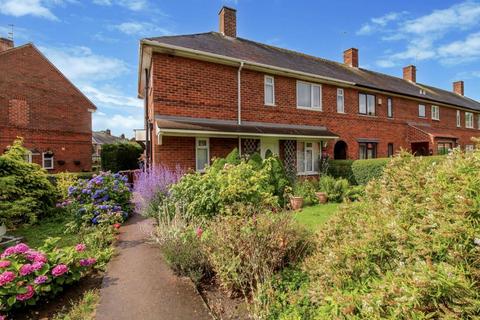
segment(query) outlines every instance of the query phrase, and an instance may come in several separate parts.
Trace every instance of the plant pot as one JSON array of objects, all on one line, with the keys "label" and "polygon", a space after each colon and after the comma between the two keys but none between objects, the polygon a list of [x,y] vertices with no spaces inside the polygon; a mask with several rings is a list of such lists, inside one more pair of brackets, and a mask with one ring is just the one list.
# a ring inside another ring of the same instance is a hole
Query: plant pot
[{"label": "plant pot", "polygon": [[327,193],[323,192],[317,192],[315,193],[318,200],[320,204],[324,204],[327,203],[328,197],[327,198]]},{"label": "plant pot", "polygon": [[7,232],[7,228],[6,228],[5,224],[1,224],[0,227],[0,241],[6,233]]},{"label": "plant pot", "polygon": [[298,210],[302,208],[303,204],[303,197],[296,196],[292,196],[290,199],[290,203],[292,210]]}]

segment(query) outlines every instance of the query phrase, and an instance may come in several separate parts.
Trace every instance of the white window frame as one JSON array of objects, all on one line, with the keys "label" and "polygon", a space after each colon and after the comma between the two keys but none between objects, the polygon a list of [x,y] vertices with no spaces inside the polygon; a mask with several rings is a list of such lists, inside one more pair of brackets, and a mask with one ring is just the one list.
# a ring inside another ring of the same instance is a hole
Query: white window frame
[{"label": "white window frame", "polygon": [[432,105],[431,108],[431,116],[432,120],[440,120],[440,107],[436,105]]},{"label": "white window frame", "polygon": [[[297,109],[311,110],[316,111],[322,111],[322,85],[318,84],[307,82],[297,80],[296,87],[296,99]],[[309,85],[310,87],[310,101],[311,105],[309,106],[303,106],[299,105],[299,91],[298,89],[300,84]],[[313,88],[318,88],[319,92],[319,105],[317,106],[313,106],[314,95],[314,91]]]},{"label": "white window frame", "polygon": [[[418,107],[418,117],[421,118],[426,118],[426,105],[423,104],[419,104]],[[420,112],[422,106],[423,108],[423,117]]]},{"label": "white window frame", "polygon": [[461,115],[460,110],[457,110],[456,115],[456,125],[457,127],[461,127]]},{"label": "white window frame", "polygon": [[[322,143],[317,141],[305,140],[297,140],[297,150],[299,150],[298,144],[302,143],[303,145],[303,163],[302,167],[303,169],[302,171],[298,171],[298,163],[296,168],[297,172],[297,175],[313,175],[318,174],[318,170],[315,170],[315,162],[319,157],[321,154]],[[307,153],[310,149],[312,152],[312,159],[311,166],[312,164],[312,169],[311,171],[307,171],[306,169],[307,165],[306,157]],[[319,150],[317,152],[315,147],[314,146],[315,142],[316,143],[320,144],[318,146]],[[311,147],[307,147],[307,143],[311,143]],[[298,157],[297,157],[296,161],[299,161]]]},{"label": "white window frame", "polygon": [[465,112],[465,127],[468,128],[474,128],[474,118],[473,113],[469,112]]},{"label": "white window frame", "polygon": [[387,118],[393,118],[394,114],[393,116],[393,99],[391,98],[387,98]]},{"label": "white window frame", "polygon": [[[337,113],[345,113],[345,100],[344,89],[342,88],[337,88]],[[339,104],[339,98],[341,98],[341,104]]]},{"label": "white window frame", "polygon": [[471,152],[475,150],[475,146],[472,144],[469,144],[465,145],[465,151],[467,152]]},{"label": "white window frame", "polygon": [[45,154],[48,152],[43,152],[42,155],[42,167],[45,169],[54,169],[54,157],[53,155],[47,159],[51,159],[51,166],[48,166],[48,168],[45,164]]},{"label": "white window frame", "polygon": [[[207,150],[207,162],[205,167],[209,166],[210,164],[210,147],[209,138],[200,137],[196,137],[195,144],[195,159],[196,171],[200,172],[204,172],[205,170],[205,168],[201,169],[199,169],[198,162],[198,151],[201,150]],[[206,141],[206,146],[199,146],[199,141]]]},{"label": "white window frame", "polygon": [[32,163],[32,158],[33,154],[29,149],[24,156],[24,160],[29,163]]},{"label": "white window frame", "polygon": [[[358,113],[362,115],[375,116],[376,116],[376,107],[377,99],[375,95],[362,92],[360,92],[358,96],[359,102],[358,109]],[[361,112],[360,107],[360,102],[361,96],[365,96],[365,113]],[[369,110],[369,106],[368,102],[369,100],[369,96],[372,97],[373,97],[373,113],[372,110]]]},{"label": "white window frame", "polygon": [[[265,75],[264,78],[264,104],[267,106],[275,106],[275,80],[273,76]],[[268,102],[267,99],[267,93],[266,95],[267,90],[267,86],[272,88],[272,102]],[[271,80],[271,83],[267,83],[267,80]]]}]

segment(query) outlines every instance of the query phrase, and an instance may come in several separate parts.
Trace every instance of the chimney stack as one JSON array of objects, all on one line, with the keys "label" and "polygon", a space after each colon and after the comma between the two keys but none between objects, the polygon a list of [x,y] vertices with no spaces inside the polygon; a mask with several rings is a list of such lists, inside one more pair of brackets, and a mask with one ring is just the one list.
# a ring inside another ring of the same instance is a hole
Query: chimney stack
[{"label": "chimney stack", "polygon": [[358,68],[359,65],[358,50],[357,48],[352,48],[345,50],[344,53],[343,52],[344,64],[349,65],[347,66]]},{"label": "chimney stack", "polygon": [[226,6],[223,6],[219,13],[219,32],[226,36],[234,38],[236,38],[236,10]]},{"label": "chimney stack", "polygon": [[105,132],[107,135],[111,135],[111,130],[110,129],[106,129]]},{"label": "chimney stack", "polygon": [[14,44],[13,40],[1,37],[0,38],[0,52],[1,52],[14,48]]},{"label": "chimney stack", "polygon": [[414,65],[410,65],[403,68],[403,79],[414,83],[416,82],[416,68]]},{"label": "chimney stack", "polygon": [[464,81],[455,81],[457,82],[453,82],[453,92],[455,93],[463,96],[464,94]]}]

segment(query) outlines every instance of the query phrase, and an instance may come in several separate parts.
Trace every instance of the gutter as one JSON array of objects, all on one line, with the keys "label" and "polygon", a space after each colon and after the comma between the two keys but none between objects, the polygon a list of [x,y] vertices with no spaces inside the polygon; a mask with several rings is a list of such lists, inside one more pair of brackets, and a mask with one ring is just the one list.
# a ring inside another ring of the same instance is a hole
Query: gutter
[{"label": "gutter", "polygon": [[237,92],[238,112],[238,125],[240,125],[242,124],[241,115],[241,72],[244,66],[244,62],[242,61],[241,60],[240,65],[237,74],[237,88],[238,92]]}]

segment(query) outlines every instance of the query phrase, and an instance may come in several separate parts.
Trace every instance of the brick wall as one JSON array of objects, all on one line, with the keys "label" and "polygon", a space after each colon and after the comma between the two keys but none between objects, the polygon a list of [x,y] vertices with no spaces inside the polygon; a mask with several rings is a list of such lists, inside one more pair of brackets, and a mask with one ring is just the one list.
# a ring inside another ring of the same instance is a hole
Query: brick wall
[{"label": "brick wall", "polygon": [[[55,169],[51,172],[91,170],[91,157],[92,153],[91,134],[91,114],[88,110],[94,107],[72,84],[31,45],[28,45],[9,50],[0,54],[0,70],[9,70],[0,72],[0,150],[2,151],[18,136],[22,136],[25,141],[25,146],[31,149],[35,149],[41,152],[48,151],[54,151]],[[58,165],[57,160],[65,160],[65,165]],[[80,165],[73,164],[80,160]]]}]

